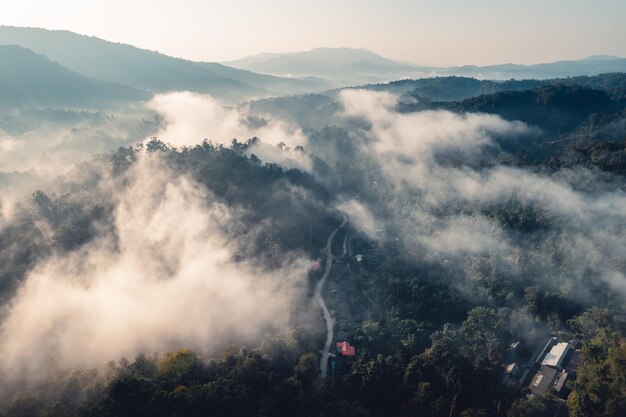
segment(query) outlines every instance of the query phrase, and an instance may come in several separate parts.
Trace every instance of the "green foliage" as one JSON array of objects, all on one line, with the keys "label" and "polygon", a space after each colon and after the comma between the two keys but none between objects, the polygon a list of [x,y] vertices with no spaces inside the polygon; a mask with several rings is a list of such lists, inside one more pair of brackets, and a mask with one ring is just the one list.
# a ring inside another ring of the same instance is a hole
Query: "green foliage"
[{"label": "green foliage", "polygon": [[487,409],[469,409],[462,411],[459,415],[459,417],[489,417],[490,413]]},{"label": "green foliage", "polygon": [[[157,357],[141,356],[112,367],[106,378],[78,377],[44,393],[38,392],[17,399],[6,415],[151,416],[287,416],[300,415],[385,416],[406,415],[480,417],[491,416],[526,417],[543,415],[548,411],[545,398],[522,399],[499,388],[501,366],[512,338],[525,337],[526,326],[571,335],[584,342],[581,367],[567,404],[571,416],[617,416],[624,411],[626,354],[623,320],[609,306],[622,309],[611,287],[585,269],[585,295],[575,294],[571,265],[586,263],[567,252],[569,236],[559,219],[526,195],[512,193],[511,197],[486,206],[458,203],[443,208],[434,216],[484,216],[505,233],[524,243],[519,252],[464,254],[458,262],[426,255],[421,244],[401,246],[395,238],[373,242],[348,225],[336,239],[347,238],[350,254],[337,260],[343,293],[351,312],[350,342],[357,347],[358,357],[346,361],[338,376],[325,382],[316,380],[321,339],[315,331],[295,329],[282,336],[268,335],[258,346],[204,358],[186,348]],[[244,212],[241,229],[253,229],[259,224],[272,224],[252,234],[241,256],[252,256],[269,267],[282,264],[287,248],[303,253],[311,259],[317,259],[330,231],[336,227],[338,215],[332,208],[345,196],[362,190],[359,197],[383,216],[392,212],[395,200],[404,206],[406,223],[391,224],[386,232],[391,236],[400,235],[407,224],[415,226],[411,207],[420,202],[385,183],[371,161],[361,154],[348,127],[335,125],[311,133],[311,148],[320,152],[327,150],[335,159],[313,160],[315,175],[267,164],[248,152],[259,140],[235,141],[228,147],[209,143],[176,149],[157,139],[135,148],[124,148],[78,167],[82,180],[59,180],[59,192],[37,191],[17,209],[13,220],[0,230],[0,296],[9,297],[32,267],[48,256],[79,250],[106,232],[115,237],[114,202],[91,192],[102,181],[114,181],[123,191],[128,174],[140,158],[157,158],[178,174],[194,179],[213,199]],[[442,97],[448,85],[456,85],[447,98],[491,88],[509,90],[454,103],[427,103],[431,107],[461,111],[488,111],[537,124],[548,132],[533,144],[500,142],[504,150],[541,149],[542,158],[552,158],[549,166],[529,154],[516,160],[520,164],[536,163],[538,172],[583,166],[615,174],[608,186],[624,183],[624,145],[616,140],[589,141],[625,115],[619,93],[620,77],[604,77],[600,87],[588,79],[584,87],[571,86],[568,82],[521,91],[536,82],[505,82],[502,87],[466,79],[441,79],[425,84],[414,83],[412,94]],[[308,116],[312,124],[338,108],[328,96],[306,96],[296,100],[288,97],[253,104],[261,109],[275,105],[299,119],[312,105],[316,110]],[[538,279],[551,266],[554,280]],[[484,162],[491,165],[514,160],[493,158]],[[251,118],[248,123],[259,127],[265,121]],[[363,254],[362,262],[353,260],[355,253]],[[549,148],[552,139],[564,146]],[[598,306],[581,313],[589,304]]]},{"label": "green foliage", "polygon": [[476,367],[487,366],[495,367],[502,359],[504,354],[507,338],[505,323],[503,318],[498,316],[495,310],[484,307],[476,307],[469,312],[467,318],[462,324],[460,330],[465,342],[468,357],[472,359]]},{"label": "green foliage", "polygon": [[299,358],[298,363],[294,369],[296,378],[301,381],[305,384],[310,384],[313,380],[319,373],[319,361],[317,357],[314,353],[308,353],[303,355]]},{"label": "green foliage", "polygon": [[530,398],[527,398],[515,400],[512,405],[509,411],[507,411],[507,417],[544,417],[547,409],[547,403],[545,399],[541,397],[534,397]]},{"label": "green foliage", "polygon": [[[571,417],[614,417],[626,415],[626,338],[608,326],[599,328],[594,330],[595,335],[583,345],[582,354],[582,363],[577,372],[577,378],[573,385],[573,390],[568,397],[567,406]],[[588,318],[582,320],[587,322]]]},{"label": "green foliage", "polygon": [[163,379],[176,386],[187,386],[197,383],[203,370],[202,363],[195,353],[187,349],[183,349],[175,352],[167,353],[164,359],[161,360],[158,365],[158,377]]},{"label": "green foliage", "polygon": [[608,172],[621,175],[626,175],[626,138],[623,142],[601,141],[596,141],[590,144],[583,144],[574,146],[571,150],[562,156],[551,160],[552,167],[561,166],[584,166],[592,168],[595,167]]}]

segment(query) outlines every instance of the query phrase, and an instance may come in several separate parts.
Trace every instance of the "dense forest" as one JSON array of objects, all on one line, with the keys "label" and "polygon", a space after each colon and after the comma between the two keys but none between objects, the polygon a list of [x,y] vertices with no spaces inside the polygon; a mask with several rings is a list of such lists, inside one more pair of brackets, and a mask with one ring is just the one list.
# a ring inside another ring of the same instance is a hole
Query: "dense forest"
[{"label": "dense forest", "polygon": [[[0,368],[0,416],[281,416],[286,415],[520,417],[564,415],[577,416],[626,416],[626,320],[624,282],[626,274],[626,110],[624,73],[559,80],[490,82],[452,77],[385,85],[247,103],[249,126],[264,126],[272,116],[301,129],[309,140],[303,145],[267,145],[277,160],[308,161],[298,170],[259,157],[265,138],[238,138],[227,144],[207,140],[196,145],[173,146],[165,136],[94,156],[0,214],[0,298],[3,302],[0,353],[8,364]],[[530,364],[547,339],[572,345],[579,362],[563,386],[533,396],[530,380],[515,386],[503,382],[509,363]],[[335,335],[355,346],[356,356],[334,355],[331,376],[319,379],[319,353],[325,337],[320,308],[312,301],[314,288],[322,274],[326,241],[346,215],[348,222],[332,239],[332,269],[324,295],[335,320]],[[82,313],[90,326],[103,328],[93,335],[122,341],[120,350],[105,351],[79,342],[85,324],[70,317]],[[202,286],[222,275],[242,292],[229,298]],[[121,313],[99,310],[104,296],[112,296]],[[37,325],[28,313],[35,303],[47,319]],[[195,304],[194,292],[220,312]],[[178,331],[153,327],[160,318]],[[81,305],[77,294],[85,294],[93,304]],[[154,310],[135,307],[136,302],[157,306]],[[152,337],[145,330],[163,332]],[[59,303],[70,303],[68,313]]]}]

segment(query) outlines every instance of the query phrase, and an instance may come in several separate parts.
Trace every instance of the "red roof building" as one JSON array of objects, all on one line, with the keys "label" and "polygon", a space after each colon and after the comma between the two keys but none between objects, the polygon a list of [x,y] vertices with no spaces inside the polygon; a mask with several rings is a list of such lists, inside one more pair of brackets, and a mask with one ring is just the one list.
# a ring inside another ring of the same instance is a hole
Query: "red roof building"
[{"label": "red roof building", "polygon": [[355,347],[350,345],[349,343],[344,341],[345,342],[337,342],[336,346],[341,349],[341,352],[342,356],[355,356]]}]

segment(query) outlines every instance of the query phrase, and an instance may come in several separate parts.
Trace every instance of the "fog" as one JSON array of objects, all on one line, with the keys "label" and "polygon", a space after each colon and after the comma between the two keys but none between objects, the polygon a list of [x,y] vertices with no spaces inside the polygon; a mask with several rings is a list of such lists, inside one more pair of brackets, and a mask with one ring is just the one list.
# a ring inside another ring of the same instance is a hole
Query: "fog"
[{"label": "fog", "polygon": [[379,240],[378,232],[378,228],[381,223],[378,219],[376,219],[369,209],[362,203],[355,198],[338,204],[338,209],[345,213],[353,224],[357,225],[360,231],[364,233],[366,237],[372,240]]},{"label": "fog", "polygon": [[123,112],[113,113],[82,111],[42,110],[26,110],[5,114],[0,121],[0,166],[3,172],[16,171],[35,171],[45,175],[50,175],[63,173],[80,161],[91,159],[95,153],[108,152],[122,146],[133,144],[152,134],[157,127],[153,112],[139,106],[128,106]]},{"label": "fog", "polygon": [[155,136],[175,146],[194,146],[207,139],[213,143],[229,146],[236,137],[241,143],[255,137],[260,138],[245,150],[248,155],[254,154],[264,162],[273,162],[285,167],[311,171],[311,161],[308,155],[294,148],[307,144],[307,139],[301,130],[267,116],[263,118],[252,117],[245,106],[229,107],[209,96],[186,92],[177,92],[156,96],[144,105],[127,106],[123,112],[111,113],[82,111],[24,110],[5,114],[0,120],[0,189],[2,193],[0,200],[0,221],[9,219],[14,205],[38,188],[47,189],[56,177],[67,173],[78,163],[91,160],[96,154],[110,152],[121,146],[130,146]]},{"label": "fog", "polygon": [[[11,225],[13,207],[37,188],[67,192],[90,208],[111,208],[110,218],[89,223],[96,237],[72,249],[47,251],[30,267],[15,294],[0,312],[0,382],[14,387],[40,381],[66,371],[98,367],[111,360],[186,347],[208,355],[235,343],[238,347],[294,325],[294,317],[316,313],[315,306],[306,300],[311,253],[304,249],[326,240],[325,227],[335,228],[343,213],[350,219],[345,242],[357,235],[378,249],[398,246],[402,262],[438,274],[437,279],[448,280],[469,300],[483,303],[487,298],[485,281],[494,277],[515,282],[520,289],[534,284],[587,304],[600,284],[607,284],[615,294],[626,297],[626,194],[611,175],[581,168],[560,170],[557,174],[500,164],[501,141],[523,141],[538,135],[538,128],[487,114],[457,114],[444,111],[396,112],[399,97],[386,93],[347,89],[338,94],[341,112],[333,115],[326,142],[316,139],[314,128],[304,129],[269,115],[253,115],[246,104],[230,108],[210,97],[186,92],[157,95],[143,111],[122,116],[83,115],[78,123],[52,124],[2,134],[0,141],[4,193],[1,199],[0,230]],[[204,141],[228,148],[235,137],[250,160],[235,152],[241,172],[230,172],[230,165],[202,185],[185,173],[184,161],[200,161],[202,157],[175,160],[144,149],[125,172],[113,174],[110,158],[97,159],[83,172],[80,164],[95,153],[150,140],[153,136],[182,150],[204,154],[209,147],[194,147]],[[532,336],[546,332],[546,325],[521,306],[511,306],[510,331]],[[275,171],[259,171],[266,162],[306,172],[291,183]],[[51,226],[42,217],[34,226],[47,242],[53,242]],[[209,192],[208,184],[222,190],[232,203]],[[539,219],[539,224],[523,224],[524,217]],[[523,220],[502,218],[504,212],[519,216]],[[280,179],[255,182],[261,175]],[[275,237],[289,235],[279,243]]]},{"label": "fog", "polygon": [[[475,272],[471,267],[473,257],[496,260],[497,267],[507,278],[537,283],[560,291],[582,301],[589,297],[589,282],[606,282],[620,294],[625,295],[626,280],[624,276],[626,253],[626,194],[618,188],[606,185],[611,178],[582,168],[549,175],[518,168],[479,163],[484,155],[497,155],[500,151],[497,139],[523,140],[536,133],[536,129],[519,122],[508,122],[497,116],[482,114],[459,115],[443,111],[428,111],[404,114],[393,111],[397,99],[389,94],[368,91],[348,90],[341,94],[344,118],[358,118],[365,122],[365,127],[351,132],[351,136],[359,145],[362,157],[370,158],[383,175],[384,184],[371,185],[370,211],[381,218],[390,217],[384,224],[390,234],[401,239],[407,251],[428,262],[445,263],[450,270],[464,279],[458,285],[465,286]],[[492,207],[502,207],[509,203],[537,211],[554,223],[552,229],[540,230],[524,235],[509,229],[487,214]],[[371,222],[352,218],[366,236],[371,234]],[[570,266],[568,270],[561,268],[564,263]]]},{"label": "fog", "polygon": [[243,228],[239,221],[242,211],[224,206],[192,180],[173,172],[154,155],[145,155],[125,176],[101,181],[96,189],[86,191],[82,197],[94,201],[104,198],[112,198],[114,226],[109,232],[103,225],[101,236],[78,250],[54,256],[40,263],[29,273],[17,294],[5,308],[0,334],[0,374],[11,380],[38,379],[54,371],[96,366],[121,357],[132,357],[141,352],[155,352],[187,347],[206,353],[234,341],[247,342],[272,329],[280,329],[289,324],[291,305],[299,296],[306,274],[306,263],[301,257],[284,255],[284,264],[277,270],[269,271],[252,260],[234,261],[240,249],[258,230]]},{"label": "fog", "polygon": [[67,174],[76,164],[93,159],[95,154],[109,152],[119,147],[132,145],[153,134],[157,129],[158,123],[153,112],[139,106],[128,106],[124,112],[111,114],[102,112],[49,110],[24,110],[5,113],[0,119],[0,221],[9,219],[15,203],[26,198],[36,189],[47,189],[57,176]]},{"label": "fog", "polygon": [[158,113],[164,120],[163,127],[155,134],[162,140],[176,146],[194,146],[206,139],[212,142],[229,146],[234,138],[242,142],[255,137],[261,139],[248,149],[247,154],[254,154],[265,162],[277,163],[288,168],[297,168],[307,171],[311,171],[311,161],[305,154],[293,149],[306,144],[307,138],[300,129],[289,126],[285,123],[267,116],[263,118],[253,117],[245,106],[234,107],[228,106],[209,96],[188,92],[176,92],[156,96],[146,105]]}]

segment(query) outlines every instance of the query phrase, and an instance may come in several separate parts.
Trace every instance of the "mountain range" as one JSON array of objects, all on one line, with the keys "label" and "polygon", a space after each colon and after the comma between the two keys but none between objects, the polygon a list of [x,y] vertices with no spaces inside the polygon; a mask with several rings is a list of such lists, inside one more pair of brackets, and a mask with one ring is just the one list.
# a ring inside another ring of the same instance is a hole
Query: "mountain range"
[{"label": "mountain range", "polygon": [[461,76],[497,80],[520,79],[546,79],[585,75],[597,75],[602,73],[626,71],[626,58],[606,55],[597,55],[578,60],[567,60],[531,65],[505,64],[482,66],[470,65],[446,67],[422,66],[391,60],[365,49],[333,48],[317,48],[310,51],[278,54],[272,53],[264,53],[224,63],[237,68],[279,76],[306,77],[316,77],[325,79],[339,86],[379,82],[386,82],[399,79],[441,76]]},{"label": "mountain range", "polygon": [[197,62],[168,56],[157,52],[65,31],[5,26],[0,26],[0,46],[4,46],[0,52],[0,104],[21,106],[100,107],[116,102],[142,100],[155,93],[186,90],[211,95],[226,102],[236,102],[249,99],[325,91],[332,88],[438,76],[459,76],[494,80],[563,78],[581,75],[594,75],[611,72],[626,72],[626,59],[614,56],[600,55],[579,60],[530,65],[506,64],[485,66],[427,67],[392,60],[366,49],[334,48],[319,48],[303,52],[273,54],[265,53],[222,64],[211,62]]},{"label": "mountain range", "polygon": [[604,73],[619,72],[626,72],[626,58],[607,55],[596,55],[577,60],[564,60],[553,62],[530,65],[508,64],[481,66],[468,65],[457,67],[431,69],[439,75],[455,75],[497,80],[516,79],[540,79],[561,78],[577,76],[591,76]]},{"label": "mountain range", "polygon": [[17,45],[43,55],[70,70],[88,77],[124,85],[135,89],[153,92],[163,92],[179,90],[188,90],[212,95],[225,100],[236,101],[245,98],[299,93],[322,90],[332,87],[327,83],[312,79],[289,79],[254,73],[209,62],[196,62],[175,58],[152,51],[137,48],[130,45],[115,43],[66,31],[53,31],[44,29],[1,26],[0,31],[0,45]]}]

